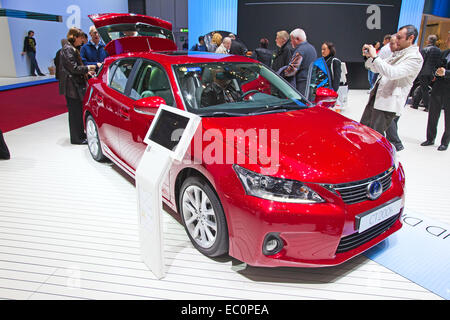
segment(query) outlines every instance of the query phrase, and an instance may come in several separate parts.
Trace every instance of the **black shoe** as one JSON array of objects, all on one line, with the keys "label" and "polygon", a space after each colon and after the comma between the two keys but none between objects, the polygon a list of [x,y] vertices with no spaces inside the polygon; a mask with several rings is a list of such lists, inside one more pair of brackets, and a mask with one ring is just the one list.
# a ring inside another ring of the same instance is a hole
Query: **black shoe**
[{"label": "black shoe", "polygon": [[404,146],[402,145],[398,145],[396,146],[395,147],[397,152],[403,150],[404,148]]},{"label": "black shoe", "polygon": [[430,110],[427,108],[426,108],[422,111],[427,112]]},{"label": "black shoe", "polygon": [[429,140],[426,141],[422,143],[421,142],[421,146],[429,146],[434,145],[434,141],[427,141]]},{"label": "black shoe", "polygon": [[37,76],[37,75],[33,73],[34,74],[29,75],[31,76],[35,76],[33,77]]},{"label": "black shoe", "polygon": [[78,145],[83,145],[87,144],[87,139],[83,139],[85,140],[71,141],[71,144]]},{"label": "black shoe", "polygon": [[410,107],[414,109],[418,109],[418,106],[410,105]]},{"label": "black shoe", "polygon": [[44,76],[46,75],[42,73],[38,73],[39,76]]},{"label": "black shoe", "polygon": [[447,150],[448,146],[449,145],[443,145],[443,144],[439,146],[437,150],[439,151],[443,151]]}]

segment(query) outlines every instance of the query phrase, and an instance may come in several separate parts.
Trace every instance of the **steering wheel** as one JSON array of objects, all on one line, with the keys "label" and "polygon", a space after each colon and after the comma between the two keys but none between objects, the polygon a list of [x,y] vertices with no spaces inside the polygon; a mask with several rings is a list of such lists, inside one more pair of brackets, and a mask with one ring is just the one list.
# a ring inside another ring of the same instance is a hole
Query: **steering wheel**
[{"label": "steering wheel", "polygon": [[245,98],[251,94],[254,94],[259,93],[259,90],[253,89],[255,90],[250,90],[244,93],[241,97],[241,101],[245,99]]}]

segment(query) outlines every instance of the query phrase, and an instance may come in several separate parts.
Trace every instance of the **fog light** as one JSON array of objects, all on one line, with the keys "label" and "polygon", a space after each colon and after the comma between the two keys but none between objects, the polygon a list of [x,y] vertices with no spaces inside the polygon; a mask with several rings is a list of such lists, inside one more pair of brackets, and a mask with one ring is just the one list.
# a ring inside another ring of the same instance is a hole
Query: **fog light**
[{"label": "fog light", "polygon": [[278,245],[278,240],[276,239],[271,239],[273,240],[269,240],[266,244],[266,251],[270,252],[275,250],[279,244]]},{"label": "fog light", "polygon": [[279,237],[279,233],[270,233],[268,234],[267,234],[264,240],[263,247],[263,254],[266,255],[273,255],[280,252],[283,248],[284,244],[283,240]]}]

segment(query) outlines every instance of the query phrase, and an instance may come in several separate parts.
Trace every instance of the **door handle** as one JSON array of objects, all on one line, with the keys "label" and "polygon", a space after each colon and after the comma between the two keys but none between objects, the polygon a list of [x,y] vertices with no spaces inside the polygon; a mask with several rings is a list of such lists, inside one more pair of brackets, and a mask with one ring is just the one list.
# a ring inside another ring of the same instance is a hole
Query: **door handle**
[{"label": "door handle", "polygon": [[129,119],[130,119],[129,113],[129,109],[124,107],[121,107],[119,110],[119,115],[124,118],[128,120]]},{"label": "door handle", "polygon": [[99,95],[98,94],[94,96],[93,100],[99,104],[103,104],[103,98]]},{"label": "door handle", "polygon": [[137,113],[150,116],[154,116],[156,115],[156,111],[154,112],[148,110],[148,107],[147,110],[142,109],[138,107],[134,107],[134,111]]}]

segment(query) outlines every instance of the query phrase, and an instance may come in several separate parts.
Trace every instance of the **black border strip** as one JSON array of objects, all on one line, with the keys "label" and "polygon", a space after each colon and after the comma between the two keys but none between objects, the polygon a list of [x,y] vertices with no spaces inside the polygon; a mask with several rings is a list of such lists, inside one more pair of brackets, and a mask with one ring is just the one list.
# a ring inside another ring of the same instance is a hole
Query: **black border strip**
[{"label": "black border strip", "polygon": [[62,22],[63,21],[62,16],[58,15],[47,14],[34,12],[23,11],[19,10],[7,9],[0,9],[0,17],[20,18],[25,19],[30,19],[48,21],[58,22]]}]

